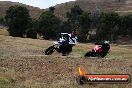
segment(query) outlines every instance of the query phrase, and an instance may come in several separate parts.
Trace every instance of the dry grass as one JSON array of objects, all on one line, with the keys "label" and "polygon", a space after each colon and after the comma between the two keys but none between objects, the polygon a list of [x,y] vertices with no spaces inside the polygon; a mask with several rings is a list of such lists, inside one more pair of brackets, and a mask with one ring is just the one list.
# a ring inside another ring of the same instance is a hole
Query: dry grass
[{"label": "dry grass", "polygon": [[[111,52],[106,58],[102,59],[96,59],[84,58],[83,56],[87,51],[91,50],[94,45],[92,44],[79,44],[73,48],[73,52],[68,56],[64,57],[59,54],[55,53],[53,55],[49,56],[45,56],[43,55],[43,51],[48,47],[53,44],[53,41],[39,40],[33,39],[15,38],[8,36],[4,36],[0,35],[0,88],[52,88],[131,88],[132,84],[103,84],[85,85],[81,86],[76,83],[76,78],[78,75],[77,69],[79,66],[83,66],[90,75],[92,73],[97,74],[128,74],[132,75],[132,55],[131,53],[132,49],[131,45],[112,45],[112,50]],[[35,56],[29,56],[31,55],[37,55]],[[42,55],[44,56],[39,56]]]},{"label": "dry grass", "polygon": [[7,30],[5,29],[0,29],[0,35],[3,35],[8,36],[9,34]]}]

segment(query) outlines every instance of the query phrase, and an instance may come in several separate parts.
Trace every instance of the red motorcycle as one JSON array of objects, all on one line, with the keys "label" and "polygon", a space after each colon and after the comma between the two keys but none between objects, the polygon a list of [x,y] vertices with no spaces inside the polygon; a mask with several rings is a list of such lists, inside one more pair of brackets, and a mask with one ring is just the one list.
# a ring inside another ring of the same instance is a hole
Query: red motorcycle
[{"label": "red motorcycle", "polygon": [[85,57],[100,57],[104,58],[110,51],[110,47],[109,43],[98,43],[100,44],[95,44],[97,45],[93,48],[95,49],[91,49],[93,50],[88,52],[85,54]]}]

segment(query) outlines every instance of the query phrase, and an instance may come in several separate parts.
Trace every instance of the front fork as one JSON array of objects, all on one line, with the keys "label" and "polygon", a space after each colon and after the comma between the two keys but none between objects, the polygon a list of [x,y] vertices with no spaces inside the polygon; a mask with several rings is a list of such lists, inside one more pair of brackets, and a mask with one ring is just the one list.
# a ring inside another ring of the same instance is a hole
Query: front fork
[{"label": "front fork", "polygon": [[55,47],[55,50],[59,53],[61,53],[60,46],[61,45],[57,44],[53,46]]}]

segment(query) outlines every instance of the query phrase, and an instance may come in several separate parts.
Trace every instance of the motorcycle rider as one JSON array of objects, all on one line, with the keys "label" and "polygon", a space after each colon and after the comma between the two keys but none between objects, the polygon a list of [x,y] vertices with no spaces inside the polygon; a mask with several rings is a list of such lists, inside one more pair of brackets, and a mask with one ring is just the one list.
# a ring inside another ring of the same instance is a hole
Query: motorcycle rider
[{"label": "motorcycle rider", "polygon": [[102,58],[106,56],[108,52],[109,53],[110,52],[110,48],[109,41],[103,41],[105,42],[97,43],[96,42],[96,46],[95,46],[93,50],[92,48],[92,51],[87,52],[85,55],[85,57],[91,57],[89,56],[93,57],[97,57],[101,56]]},{"label": "motorcycle rider", "polygon": [[102,45],[96,45],[93,50],[93,51],[97,52],[101,52],[102,50],[101,46],[102,48]]},{"label": "motorcycle rider", "polygon": [[77,36],[76,32],[71,32],[73,33],[68,34],[70,33],[60,33],[59,39],[56,41],[55,41],[53,46],[51,46],[45,50],[45,55],[50,55],[55,51],[59,52],[57,53],[62,53],[63,56],[65,56],[69,54],[72,50],[72,47],[76,45],[77,43]]},{"label": "motorcycle rider", "polygon": [[62,43],[61,47],[60,45],[60,50],[62,51],[62,55],[65,56],[69,54],[71,51],[72,53],[72,47],[77,44],[77,33],[73,31],[72,33],[67,35],[63,36],[64,40]]}]

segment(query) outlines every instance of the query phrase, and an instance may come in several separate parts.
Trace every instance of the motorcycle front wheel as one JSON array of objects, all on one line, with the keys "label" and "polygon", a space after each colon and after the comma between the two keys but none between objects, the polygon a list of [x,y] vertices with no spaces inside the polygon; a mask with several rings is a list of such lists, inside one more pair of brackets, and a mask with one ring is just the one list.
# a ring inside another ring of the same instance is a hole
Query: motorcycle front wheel
[{"label": "motorcycle front wheel", "polygon": [[45,50],[45,55],[50,55],[55,51],[55,47],[53,46],[49,47],[49,48]]}]

